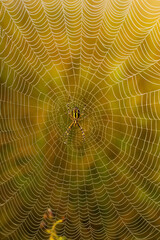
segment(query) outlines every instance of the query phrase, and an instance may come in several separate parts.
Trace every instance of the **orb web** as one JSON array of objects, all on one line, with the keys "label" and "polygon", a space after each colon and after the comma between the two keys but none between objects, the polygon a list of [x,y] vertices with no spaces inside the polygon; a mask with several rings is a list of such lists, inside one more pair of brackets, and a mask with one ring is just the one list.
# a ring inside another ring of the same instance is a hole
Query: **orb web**
[{"label": "orb web", "polygon": [[[156,0],[54,0],[1,0],[0,5],[0,129],[0,151],[1,155],[0,188],[1,226],[0,239],[46,239],[50,237],[39,227],[47,208],[51,208],[54,214],[55,221],[65,216],[65,222],[57,228],[57,235],[76,240],[101,239],[124,239],[128,240],[139,239],[160,239],[160,158],[159,153],[160,121],[160,113],[159,109],[160,97],[159,87],[160,67],[160,2]],[[65,133],[72,121],[68,113],[67,103],[71,110],[76,107],[85,114],[79,122],[85,133],[85,141],[83,141],[81,130],[77,126],[73,126],[66,139]]]}]

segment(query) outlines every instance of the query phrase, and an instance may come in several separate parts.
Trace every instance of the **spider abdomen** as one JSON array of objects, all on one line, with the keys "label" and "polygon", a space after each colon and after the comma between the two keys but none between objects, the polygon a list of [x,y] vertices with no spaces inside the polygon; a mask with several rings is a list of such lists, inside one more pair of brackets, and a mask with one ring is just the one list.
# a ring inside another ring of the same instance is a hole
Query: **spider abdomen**
[{"label": "spider abdomen", "polygon": [[80,111],[76,106],[74,109],[73,107],[72,114],[73,119],[75,119],[75,120],[79,118],[80,116]]}]

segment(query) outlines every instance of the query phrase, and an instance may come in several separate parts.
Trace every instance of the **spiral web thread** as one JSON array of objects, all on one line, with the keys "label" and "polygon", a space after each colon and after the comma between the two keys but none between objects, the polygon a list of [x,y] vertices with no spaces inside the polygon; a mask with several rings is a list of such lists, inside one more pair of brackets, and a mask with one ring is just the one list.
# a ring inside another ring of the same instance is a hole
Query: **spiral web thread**
[{"label": "spiral web thread", "polygon": [[[160,135],[160,34],[160,1],[156,0],[62,0],[1,0],[0,5],[0,110],[0,152],[1,156],[0,179],[0,239],[46,239],[50,237],[39,227],[47,207],[51,208],[55,216],[55,221],[65,216],[65,222],[57,228],[58,236],[64,236],[68,239],[87,239],[125,240],[142,239],[155,240],[160,239],[160,149],[159,139]],[[67,110],[67,102],[71,110],[77,105],[81,114],[85,105],[84,118],[79,122],[85,133],[85,141],[83,141],[80,129],[74,125],[66,140],[65,132],[71,123]]]}]

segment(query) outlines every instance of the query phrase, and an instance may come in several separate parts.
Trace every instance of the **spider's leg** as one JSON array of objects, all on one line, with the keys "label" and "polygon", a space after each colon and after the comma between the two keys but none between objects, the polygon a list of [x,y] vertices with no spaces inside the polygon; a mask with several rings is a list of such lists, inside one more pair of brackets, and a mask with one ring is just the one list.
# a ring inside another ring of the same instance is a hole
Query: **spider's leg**
[{"label": "spider's leg", "polygon": [[85,103],[82,111],[84,113],[86,106],[86,105]]},{"label": "spider's leg", "polygon": [[80,120],[83,118],[85,109],[86,109],[86,104],[85,104],[82,110],[82,112],[79,119]]},{"label": "spider's leg", "polygon": [[67,103],[68,114],[71,120],[73,121],[73,117],[72,117],[69,105],[69,103]]},{"label": "spider's leg", "polygon": [[65,135],[65,138],[67,138],[67,136],[68,136],[71,129],[74,123],[73,121],[67,129],[64,135]]},{"label": "spider's leg", "polygon": [[85,140],[85,134],[83,130],[83,129],[77,121],[78,128],[79,127],[81,129],[83,140]]},{"label": "spider's leg", "polygon": [[70,114],[70,110],[69,103],[67,103],[67,108],[69,116]]}]

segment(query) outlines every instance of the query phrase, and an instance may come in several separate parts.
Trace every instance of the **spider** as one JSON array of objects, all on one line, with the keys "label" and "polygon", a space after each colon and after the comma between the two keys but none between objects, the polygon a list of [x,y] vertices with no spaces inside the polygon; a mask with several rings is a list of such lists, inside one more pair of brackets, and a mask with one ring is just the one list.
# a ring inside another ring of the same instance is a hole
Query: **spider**
[{"label": "spider", "polygon": [[72,126],[76,126],[77,125],[80,129],[82,133],[83,140],[85,140],[85,134],[82,127],[80,126],[79,121],[83,118],[80,118],[84,115],[85,105],[82,111],[82,114],[81,114],[79,109],[78,107],[74,107],[70,112],[70,109],[69,104],[67,104],[68,112],[68,114],[70,118],[72,121],[72,122],[67,129],[65,133],[66,137],[68,136],[72,127]]}]

